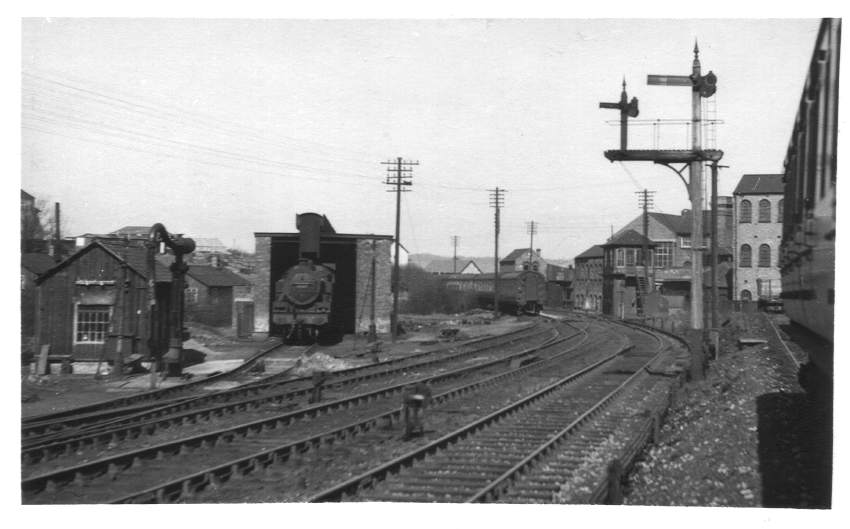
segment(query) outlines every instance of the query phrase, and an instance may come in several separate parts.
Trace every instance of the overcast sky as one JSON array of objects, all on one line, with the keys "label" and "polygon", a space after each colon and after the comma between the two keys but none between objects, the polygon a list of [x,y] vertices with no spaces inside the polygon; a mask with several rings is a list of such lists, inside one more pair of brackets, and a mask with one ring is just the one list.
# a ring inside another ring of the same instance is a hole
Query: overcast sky
[{"label": "overcast sky", "polygon": [[[327,215],[339,232],[393,234],[395,196],[386,192],[384,161],[400,156],[421,162],[414,170],[412,192],[403,195],[401,241],[410,251],[451,255],[451,235],[460,236],[460,255],[492,255],[493,219],[487,188],[507,188],[500,249],[527,247],[526,221],[540,222],[535,244],[545,257],[571,259],[639,214],[637,190],[655,191],[654,210],[674,214],[689,206],[684,186],[670,169],[648,163],[610,164],[601,153],[618,146],[617,111],[598,109],[599,101],[618,101],[624,76],[629,96],[639,97],[640,120],[690,118],[689,88],[646,86],[646,74],[690,74],[694,39],[698,39],[703,72],[713,70],[719,78],[715,104],[717,148],[724,150],[720,194],[730,194],[742,173],[780,173],[819,23],[817,19],[749,20],[567,20],[563,19],[381,20],[27,19],[22,25],[22,188],[41,199],[62,202],[64,235],[108,232],[124,226],[162,222],[171,230],[198,237],[217,237],[229,246],[252,250],[255,231],[295,231],[295,213],[314,211]],[[671,124],[660,127],[659,147],[687,148],[687,126]],[[631,147],[654,148],[652,125],[634,128]]]}]

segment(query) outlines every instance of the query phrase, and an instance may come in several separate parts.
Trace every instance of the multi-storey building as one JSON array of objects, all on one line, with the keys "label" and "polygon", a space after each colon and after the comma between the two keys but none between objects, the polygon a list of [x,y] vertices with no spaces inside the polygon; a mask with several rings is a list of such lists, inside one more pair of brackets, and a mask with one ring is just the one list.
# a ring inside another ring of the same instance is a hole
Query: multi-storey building
[{"label": "multi-storey building", "polygon": [[751,301],[757,300],[768,301],[778,299],[781,293],[781,280],[778,260],[782,234],[784,188],[781,174],[744,174],[733,193],[734,201],[735,237],[734,249],[735,255],[734,300]]},{"label": "multi-storey building", "polygon": [[602,272],[604,249],[599,245],[595,245],[575,257],[574,278],[572,284],[573,308],[595,312],[601,312],[602,308],[603,280]]}]

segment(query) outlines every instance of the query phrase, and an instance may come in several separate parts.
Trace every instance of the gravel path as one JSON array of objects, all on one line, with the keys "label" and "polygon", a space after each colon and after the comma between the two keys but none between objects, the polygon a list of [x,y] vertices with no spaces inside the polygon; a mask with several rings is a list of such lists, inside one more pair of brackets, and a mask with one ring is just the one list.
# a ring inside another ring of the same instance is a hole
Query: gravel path
[{"label": "gravel path", "polygon": [[[793,364],[763,315],[735,315],[725,330],[719,360],[712,363],[705,380],[685,385],[669,412],[661,433],[659,443],[648,449],[632,471],[625,503],[633,505],[678,505],[809,508],[829,508],[831,489],[831,412],[807,397],[797,382]],[[769,344],[737,350],[737,336],[766,338]]]}]

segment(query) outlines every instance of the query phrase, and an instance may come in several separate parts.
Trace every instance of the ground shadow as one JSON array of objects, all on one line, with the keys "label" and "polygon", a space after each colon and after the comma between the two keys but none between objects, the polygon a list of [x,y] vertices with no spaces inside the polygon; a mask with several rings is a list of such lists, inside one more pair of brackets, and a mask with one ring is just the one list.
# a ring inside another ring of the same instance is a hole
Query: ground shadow
[{"label": "ground shadow", "polygon": [[832,456],[832,404],[810,398],[806,393],[794,393],[769,393],[757,397],[758,429],[758,453],[762,483],[762,506],[767,507],[806,508],[831,508]]}]

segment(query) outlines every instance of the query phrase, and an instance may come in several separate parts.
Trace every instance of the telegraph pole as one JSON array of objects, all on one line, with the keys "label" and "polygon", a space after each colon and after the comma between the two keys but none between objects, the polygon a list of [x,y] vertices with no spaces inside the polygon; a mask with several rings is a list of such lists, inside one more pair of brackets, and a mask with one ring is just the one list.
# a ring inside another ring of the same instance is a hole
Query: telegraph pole
[{"label": "telegraph pole", "polygon": [[533,270],[534,250],[533,240],[539,226],[534,220],[526,223],[527,225],[527,232],[530,236],[529,255],[529,259],[528,270]]},{"label": "telegraph pole", "polygon": [[504,194],[506,190],[497,187],[490,190],[490,206],[495,209],[495,243],[494,266],[494,316],[499,317],[499,244],[500,222],[500,210],[504,205]]},{"label": "telegraph pole", "polygon": [[459,236],[454,235],[450,238],[453,244],[453,273],[457,273],[457,247],[459,240]]},{"label": "telegraph pole", "polygon": [[370,317],[370,323],[368,333],[368,342],[375,342],[377,339],[376,324],[376,316],[375,312],[376,306],[376,240],[372,238],[371,245],[372,254],[371,259],[371,274],[370,272],[371,290]]},{"label": "telegraph pole", "polygon": [[402,186],[412,186],[412,167],[420,164],[418,161],[404,161],[401,157],[397,157],[395,161],[380,162],[384,165],[387,165],[387,176],[384,183],[390,186],[394,186],[395,190],[390,189],[389,192],[396,192],[395,241],[395,249],[393,275],[392,286],[393,284],[393,309],[391,315],[391,331],[392,341],[395,342],[397,338],[397,333],[399,282],[399,257],[400,235],[400,207],[401,193],[409,191]]},{"label": "telegraph pole", "polygon": [[[642,250],[643,254],[644,268],[644,278],[648,286],[652,285],[649,281],[649,273],[650,259],[648,245],[649,240],[648,225],[649,221],[648,210],[652,205],[652,196],[656,192],[645,189],[641,192],[636,192],[639,196],[639,205],[643,211],[643,231],[644,241]],[[654,288],[649,289],[654,291]]]}]

